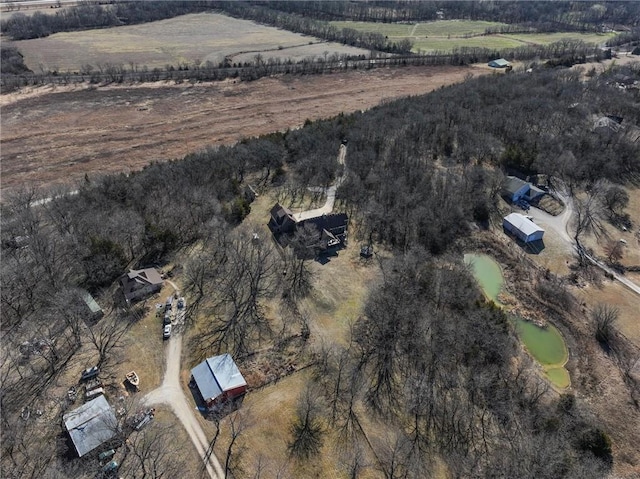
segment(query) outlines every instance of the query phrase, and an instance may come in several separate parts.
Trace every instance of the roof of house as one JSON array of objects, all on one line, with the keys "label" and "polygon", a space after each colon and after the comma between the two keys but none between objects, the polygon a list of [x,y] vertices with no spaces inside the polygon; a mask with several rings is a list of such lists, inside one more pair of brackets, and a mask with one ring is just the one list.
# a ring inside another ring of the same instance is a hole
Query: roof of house
[{"label": "roof of house", "polygon": [[345,213],[337,213],[335,214],[326,214],[318,217],[310,218],[299,223],[300,224],[313,224],[321,231],[325,230],[329,232],[337,228],[345,227],[348,223],[348,215]]},{"label": "roof of house", "polygon": [[117,420],[113,411],[104,396],[101,396],[88,402],[76,409],[64,415],[63,419],[72,441],[80,457],[86,454],[110,439],[117,433]]},{"label": "roof of house", "polygon": [[493,60],[489,62],[489,65],[492,66],[505,67],[509,65],[509,63],[506,59],[502,58],[494,60]]},{"label": "roof of house", "polygon": [[503,185],[503,190],[511,194],[512,195],[516,193],[524,186],[529,184],[529,183],[519,178],[512,176],[507,176],[507,179]]},{"label": "roof of house", "polygon": [[147,269],[135,270],[131,270],[126,274],[129,280],[132,281],[144,284],[162,284],[163,282],[161,276],[156,269],[152,268],[145,268]]},{"label": "roof of house", "polygon": [[205,400],[216,398],[224,392],[243,386],[247,384],[230,354],[227,353],[209,358],[204,361],[192,369],[191,372],[200,392]]},{"label": "roof of house", "polygon": [[518,213],[511,213],[503,219],[508,222],[522,232],[527,236],[540,231],[544,232],[544,229],[537,225],[533,222],[522,215]]},{"label": "roof of house", "polygon": [[271,210],[271,216],[280,224],[284,219],[288,217],[290,219],[295,222],[295,220],[292,213],[289,209],[282,206],[277,202]]}]

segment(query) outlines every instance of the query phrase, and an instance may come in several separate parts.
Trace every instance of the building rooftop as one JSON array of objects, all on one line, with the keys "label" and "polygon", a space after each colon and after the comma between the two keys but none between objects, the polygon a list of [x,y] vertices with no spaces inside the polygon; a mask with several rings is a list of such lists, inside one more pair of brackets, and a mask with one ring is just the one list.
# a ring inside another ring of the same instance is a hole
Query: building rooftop
[{"label": "building rooftop", "polygon": [[191,372],[200,392],[205,400],[216,398],[224,392],[247,384],[234,361],[230,355],[228,353],[221,355],[209,358],[193,368]]},{"label": "building rooftop", "polygon": [[540,231],[544,232],[544,229],[537,225],[533,222],[522,215],[518,213],[512,213],[503,218],[527,236]]},{"label": "building rooftop", "polygon": [[529,184],[529,183],[519,178],[512,176],[507,176],[507,179],[503,185],[503,191],[507,192],[512,195],[516,193],[524,186]]},{"label": "building rooftop", "polygon": [[104,396],[101,396],[88,402],[78,408],[63,416],[63,420],[78,454],[81,457],[112,438],[117,433],[117,420],[113,411]]}]

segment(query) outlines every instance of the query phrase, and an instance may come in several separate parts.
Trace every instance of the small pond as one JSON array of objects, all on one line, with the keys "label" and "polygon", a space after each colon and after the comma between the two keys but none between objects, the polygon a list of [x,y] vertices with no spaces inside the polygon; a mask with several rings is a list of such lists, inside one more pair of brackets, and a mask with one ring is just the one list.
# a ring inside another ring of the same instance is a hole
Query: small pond
[{"label": "small pond", "polygon": [[[549,324],[545,329],[515,316],[516,330],[519,337],[529,352],[542,366],[548,379],[556,386],[560,388],[565,388],[569,386],[570,382],[568,371],[563,367],[568,358],[568,351],[562,336],[555,326]],[[498,297],[503,284],[503,276],[499,265],[490,256],[477,254],[464,254],[464,262],[471,266],[474,276],[488,298],[499,304]]]}]

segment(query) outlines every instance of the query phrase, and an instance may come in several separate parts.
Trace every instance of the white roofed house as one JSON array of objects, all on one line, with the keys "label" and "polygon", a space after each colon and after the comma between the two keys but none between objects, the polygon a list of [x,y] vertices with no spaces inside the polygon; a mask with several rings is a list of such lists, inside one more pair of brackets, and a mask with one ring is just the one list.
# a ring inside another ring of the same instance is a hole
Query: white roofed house
[{"label": "white roofed house", "polygon": [[192,376],[191,385],[197,388],[207,408],[213,408],[227,403],[243,397],[247,389],[247,384],[236,364],[230,355],[228,353],[221,355],[212,357],[207,359],[195,367],[191,370]]},{"label": "white roofed house", "polygon": [[526,217],[518,213],[512,213],[503,218],[503,226],[505,230],[512,234],[525,243],[530,243],[542,240],[544,233],[544,229],[537,225],[532,221]]}]

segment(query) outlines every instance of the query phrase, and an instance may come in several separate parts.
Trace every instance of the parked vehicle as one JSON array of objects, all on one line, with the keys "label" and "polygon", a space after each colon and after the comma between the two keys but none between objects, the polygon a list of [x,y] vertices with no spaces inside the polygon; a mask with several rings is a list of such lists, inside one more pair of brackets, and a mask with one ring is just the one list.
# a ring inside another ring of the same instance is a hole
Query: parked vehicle
[{"label": "parked vehicle", "polygon": [[116,461],[112,461],[103,467],[102,471],[106,473],[108,473],[113,472],[117,470],[119,466],[117,462]]},{"label": "parked vehicle", "polygon": [[163,325],[166,325],[164,326],[171,324],[171,316],[169,312],[168,312],[164,314]]},{"label": "parked vehicle", "polygon": [[81,375],[81,381],[85,381],[96,377],[99,373],[99,369],[97,366],[93,366],[95,367],[88,368],[83,371]]},{"label": "parked vehicle", "polygon": [[100,388],[93,389],[86,392],[85,397],[88,400],[93,399],[103,394],[104,394],[104,390],[102,387],[98,387]]},{"label": "parked vehicle", "polygon": [[185,306],[185,301],[184,297],[180,297],[178,300],[177,304],[177,308],[179,309],[183,309]]},{"label": "parked vehicle", "polygon": [[165,312],[170,311],[172,310],[173,304],[173,296],[169,296],[166,301],[165,306]]},{"label": "parked vehicle", "polygon": [[171,324],[168,324],[164,326],[163,334],[163,338],[166,339],[170,338],[172,329]]},{"label": "parked vehicle", "polygon": [[99,457],[99,461],[102,461],[107,459],[115,455],[115,451],[114,449],[110,449],[99,454],[98,459]]}]

